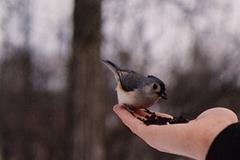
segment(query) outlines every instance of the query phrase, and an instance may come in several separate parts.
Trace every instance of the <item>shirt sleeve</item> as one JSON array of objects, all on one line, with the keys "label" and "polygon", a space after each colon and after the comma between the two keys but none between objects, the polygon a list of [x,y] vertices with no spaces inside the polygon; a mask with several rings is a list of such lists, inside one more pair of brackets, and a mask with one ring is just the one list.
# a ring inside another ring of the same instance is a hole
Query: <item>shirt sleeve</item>
[{"label": "shirt sleeve", "polygon": [[206,159],[207,160],[235,160],[240,159],[240,124],[239,122],[230,125],[224,129],[224,130],[219,133],[212,143],[207,154]]}]

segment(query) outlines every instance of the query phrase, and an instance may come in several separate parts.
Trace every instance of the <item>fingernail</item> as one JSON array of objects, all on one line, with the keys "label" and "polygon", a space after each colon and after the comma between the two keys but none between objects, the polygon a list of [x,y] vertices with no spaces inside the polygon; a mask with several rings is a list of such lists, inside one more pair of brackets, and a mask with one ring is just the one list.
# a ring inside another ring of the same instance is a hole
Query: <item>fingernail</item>
[{"label": "fingernail", "polygon": [[116,111],[117,109],[117,107],[118,109],[120,105],[118,104],[117,104],[113,106],[113,110]]},{"label": "fingernail", "polygon": [[115,112],[121,108],[122,108],[123,104],[116,104],[113,108],[113,109]]}]

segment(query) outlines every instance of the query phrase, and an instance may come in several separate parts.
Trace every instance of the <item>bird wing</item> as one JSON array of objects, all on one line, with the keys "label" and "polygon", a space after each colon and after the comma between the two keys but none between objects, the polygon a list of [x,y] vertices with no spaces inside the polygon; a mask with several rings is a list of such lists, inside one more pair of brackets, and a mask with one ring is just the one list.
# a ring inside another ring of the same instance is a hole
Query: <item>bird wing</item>
[{"label": "bird wing", "polygon": [[143,78],[145,78],[144,76],[137,73],[133,71],[120,71],[120,80],[122,87],[125,91],[132,91],[137,88],[141,87],[141,81],[142,83]]},{"label": "bird wing", "polygon": [[121,85],[123,89],[123,90],[128,91],[132,91],[137,88],[138,88],[141,83],[142,78],[147,78],[135,72],[134,71],[122,69],[112,62],[108,60],[102,60],[102,61],[114,74],[115,78],[118,83],[119,81]]}]

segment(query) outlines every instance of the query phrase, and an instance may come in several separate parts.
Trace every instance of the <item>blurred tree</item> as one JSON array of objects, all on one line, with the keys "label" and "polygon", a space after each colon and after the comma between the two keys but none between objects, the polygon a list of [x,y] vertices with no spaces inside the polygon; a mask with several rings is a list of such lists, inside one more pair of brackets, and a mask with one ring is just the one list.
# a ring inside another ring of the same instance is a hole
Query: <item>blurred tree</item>
[{"label": "blurred tree", "polygon": [[[6,6],[5,11],[2,17],[1,25],[3,41],[3,56],[1,57],[0,70],[0,121],[2,157],[6,160],[11,159],[27,160],[34,159],[62,159],[63,153],[63,133],[64,119],[63,103],[64,96],[62,92],[54,93],[46,90],[46,83],[53,73],[50,73],[46,70],[33,63],[33,50],[31,45],[32,35],[32,26],[33,22],[32,6],[33,2],[29,0],[16,0],[12,1],[4,0],[3,4]],[[42,81],[44,84],[41,89],[37,88],[35,84]],[[34,75],[38,75],[38,77],[34,77]]]},{"label": "blurred tree", "polygon": [[[14,126],[18,131],[24,134],[18,139],[18,146],[15,146],[17,151],[18,150],[20,154],[16,155],[17,159],[33,159],[33,152],[30,146],[32,142],[30,136],[27,136],[27,131],[26,131],[29,126],[24,122],[26,117],[28,116],[29,112],[28,112],[32,105],[32,80],[31,82],[32,74],[31,51],[30,43],[31,33],[31,18],[30,9],[32,3],[28,0],[23,1],[15,1],[15,3],[9,1],[5,1],[6,9],[7,13],[5,13],[3,19],[2,27],[5,31],[3,37],[4,35],[4,48],[6,52],[6,56],[11,59],[12,54],[15,52],[19,54],[15,60],[17,60],[18,64],[13,66],[18,66],[18,72],[20,73],[20,77],[12,79],[11,80],[16,82],[20,80],[22,82],[21,98],[22,99],[18,105],[20,105],[14,109],[18,108],[18,120],[21,125]],[[22,43],[21,47],[17,47],[15,48],[11,41],[12,41],[9,35],[12,34],[13,31],[10,29],[13,21],[17,21],[18,25],[17,29],[21,34],[23,36]],[[14,76],[11,71],[8,75]],[[6,152],[10,152],[13,156],[13,150]],[[13,86],[12,91],[17,90]],[[9,158],[5,153],[5,158]],[[19,144],[22,143],[21,146]]]},{"label": "blurred tree", "polygon": [[69,86],[68,98],[68,104],[66,107],[67,116],[66,137],[66,150],[68,150],[65,159],[98,160],[104,159],[105,155],[104,142],[104,106],[102,102],[103,81],[101,73],[100,55],[101,33],[101,0],[75,0],[75,5],[73,19],[74,23],[73,40],[73,51],[70,59],[69,76],[68,82]]}]

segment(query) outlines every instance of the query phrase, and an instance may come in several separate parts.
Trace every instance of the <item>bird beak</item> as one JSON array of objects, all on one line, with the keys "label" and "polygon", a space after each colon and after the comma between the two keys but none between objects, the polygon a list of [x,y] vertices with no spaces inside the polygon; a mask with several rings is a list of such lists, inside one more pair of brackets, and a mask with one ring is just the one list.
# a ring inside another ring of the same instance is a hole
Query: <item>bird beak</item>
[{"label": "bird beak", "polygon": [[163,99],[167,100],[168,98],[166,93],[165,92],[163,93],[159,96]]}]

